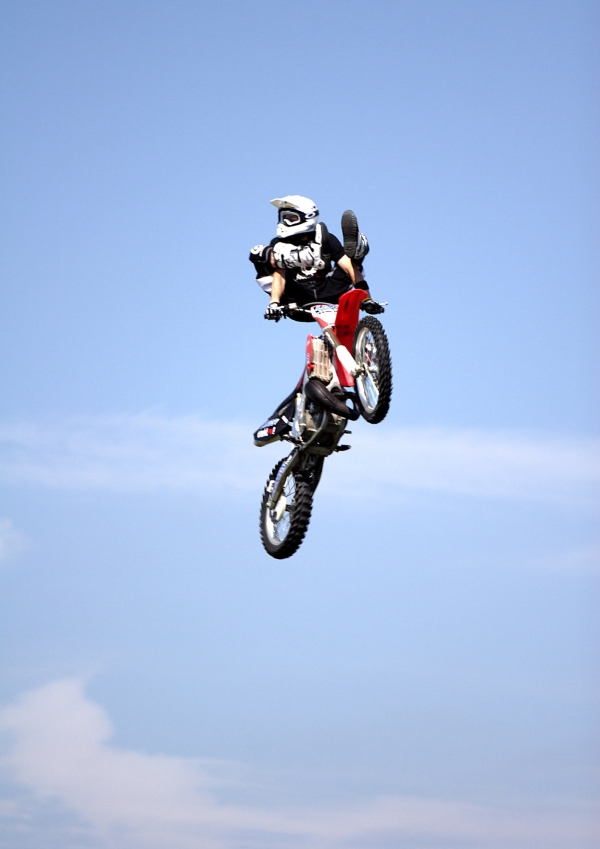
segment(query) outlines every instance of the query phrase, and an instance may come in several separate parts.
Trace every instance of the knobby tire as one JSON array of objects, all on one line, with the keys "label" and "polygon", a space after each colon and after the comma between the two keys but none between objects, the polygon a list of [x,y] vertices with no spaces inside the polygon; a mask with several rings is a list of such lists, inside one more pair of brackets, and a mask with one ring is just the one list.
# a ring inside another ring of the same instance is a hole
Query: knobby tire
[{"label": "knobby tire", "polygon": [[268,502],[270,494],[268,490],[269,483],[275,478],[283,460],[281,460],[274,467],[269,477],[262,498],[259,522],[261,539],[263,546],[268,554],[276,559],[285,559],[293,555],[298,549],[302,543],[306,534],[311,516],[314,489],[296,468],[289,473],[295,479],[295,496],[290,511],[290,528],[284,540],[277,544],[270,541],[266,526],[268,515]]},{"label": "knobby tire", "polygon": [[391,356],[387,336],[383,327],[379,320],[372,316],[365,316],[357,325],[354,338],[353,353],[360,365],[357,355],[357,343],[359,334],[363,328],[367,328],[372,334],[376,349],[379,369],[378,379],[379,399],[373,410],[366,409],[362,403],[357,389],[356,393],[357,405],[363,419],[372,424],[377,424],[385,418],[389,410],[392,392],[392,371]]}]

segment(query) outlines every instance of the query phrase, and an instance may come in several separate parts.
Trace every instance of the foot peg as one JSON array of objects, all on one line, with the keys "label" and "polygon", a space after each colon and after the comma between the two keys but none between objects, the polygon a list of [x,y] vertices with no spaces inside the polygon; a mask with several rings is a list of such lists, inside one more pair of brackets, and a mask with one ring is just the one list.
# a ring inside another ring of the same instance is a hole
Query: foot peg
[{"label": "foot peg", "polygon": [[324,384],[319,380],[315,378],[310,378],[306,384],[305,391],[308,398],[326,410],[347,419],[354,421],[359,418],[359,413],[355,410],[350,408],[341,400],[328,390]]}]

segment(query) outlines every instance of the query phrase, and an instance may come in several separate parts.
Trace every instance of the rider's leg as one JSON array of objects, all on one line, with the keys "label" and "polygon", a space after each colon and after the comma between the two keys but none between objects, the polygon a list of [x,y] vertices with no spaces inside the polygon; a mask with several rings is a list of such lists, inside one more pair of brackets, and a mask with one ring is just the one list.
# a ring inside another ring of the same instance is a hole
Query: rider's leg
[{"label": "rider's leg", "polygon": [[345,253],[352,261],[355,271],[356,288],[360,288],[368,291],[368,287],[363,272],[363,266],[362,261],[369,251],[369,245],[366,236],[360,232],[356,215],[352,210],[347,210],[342,214],[341,224],[343,236]]}]

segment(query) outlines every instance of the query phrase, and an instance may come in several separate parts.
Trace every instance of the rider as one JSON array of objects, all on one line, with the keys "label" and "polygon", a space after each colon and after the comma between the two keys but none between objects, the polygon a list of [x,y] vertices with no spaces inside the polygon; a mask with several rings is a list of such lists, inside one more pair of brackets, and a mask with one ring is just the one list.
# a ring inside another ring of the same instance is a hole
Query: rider
[{"label": "rider", "polygon": [[[267,246],[257,245],[252,249],[249,259],[255,265],[258,284],[270,295],[270,303],[265,313],[265,318],[278,321],[282,316],[281,306],[291,303],[301,305],[314,301],[337,303],[341,294],[353,288],[359,288],[369,292],[363,273],[362,261],[369,250],[368,240],[359,230],[356,216],[350,209],[343,213],[342,220],[343,246],[318,218],[319,211],[312,200],[298,195],[291,195],[270,201],[278,209],[279,217],[276,235]],[[365,302],[368,311],[376,309],[375,301]]]},{"label": "rider", "polygon": [[[362,302],[362,308],[369,313],[383,313],[383,307],[371,299],[367,282],[364,277],[362,261],[369,251],[368,239],[359,231],[356,215],[350,210],[344,211],[341,222],[344,244],[328,231],[326,225],[318,221],[319,211],[312,200],[298,195],[292,195],[270,201],[278,210],[278,224],[275,236],[267,246],[258,245],[253,248],[249,258],[256,268],[256,279],[262,289],[271,296],[264,318],[279,321],[283,313],[282,307],[293,303],[299,306],[316,301],[336,304],[342,294],[355,288],[364,290],[368,295]],[[256,445],[263,445],[275,440],[288,431],[295,411],[296,393],[295,388],[254,436]],[[319,399],[334,412],[349,419],[358,419],[358,411],[347,408],[343,391],[326,391],[328,398]]]}]

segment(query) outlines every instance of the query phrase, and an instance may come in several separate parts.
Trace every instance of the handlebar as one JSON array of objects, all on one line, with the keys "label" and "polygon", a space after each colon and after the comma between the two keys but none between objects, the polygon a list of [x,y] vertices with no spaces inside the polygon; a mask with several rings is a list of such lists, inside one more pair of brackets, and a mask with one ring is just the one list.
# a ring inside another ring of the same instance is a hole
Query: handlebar
[{"label": "handlebar", "polygon": [[[283,317],[302,322],[312,322],[314,319],[310,311],[310,307],[325,304],[330,305],[326,302],[320,301],[315,301],[299,306],[294,303],[281,306],[281,312]],[[361,303],[360,309],[370,314],[380,314],[384,312],[388,302],[379,302],[369,298]],[[329,306],[337,306],[333,304]]]},{"label": "handlebar", "polygon": [[314,319],[310,311],[310,307],[319,303],[324,303],[322,302],[310,302],[310,303],[300,306],[294,303],[282,306],[282,312],[284,317],[301,322],[313,322]]}]

